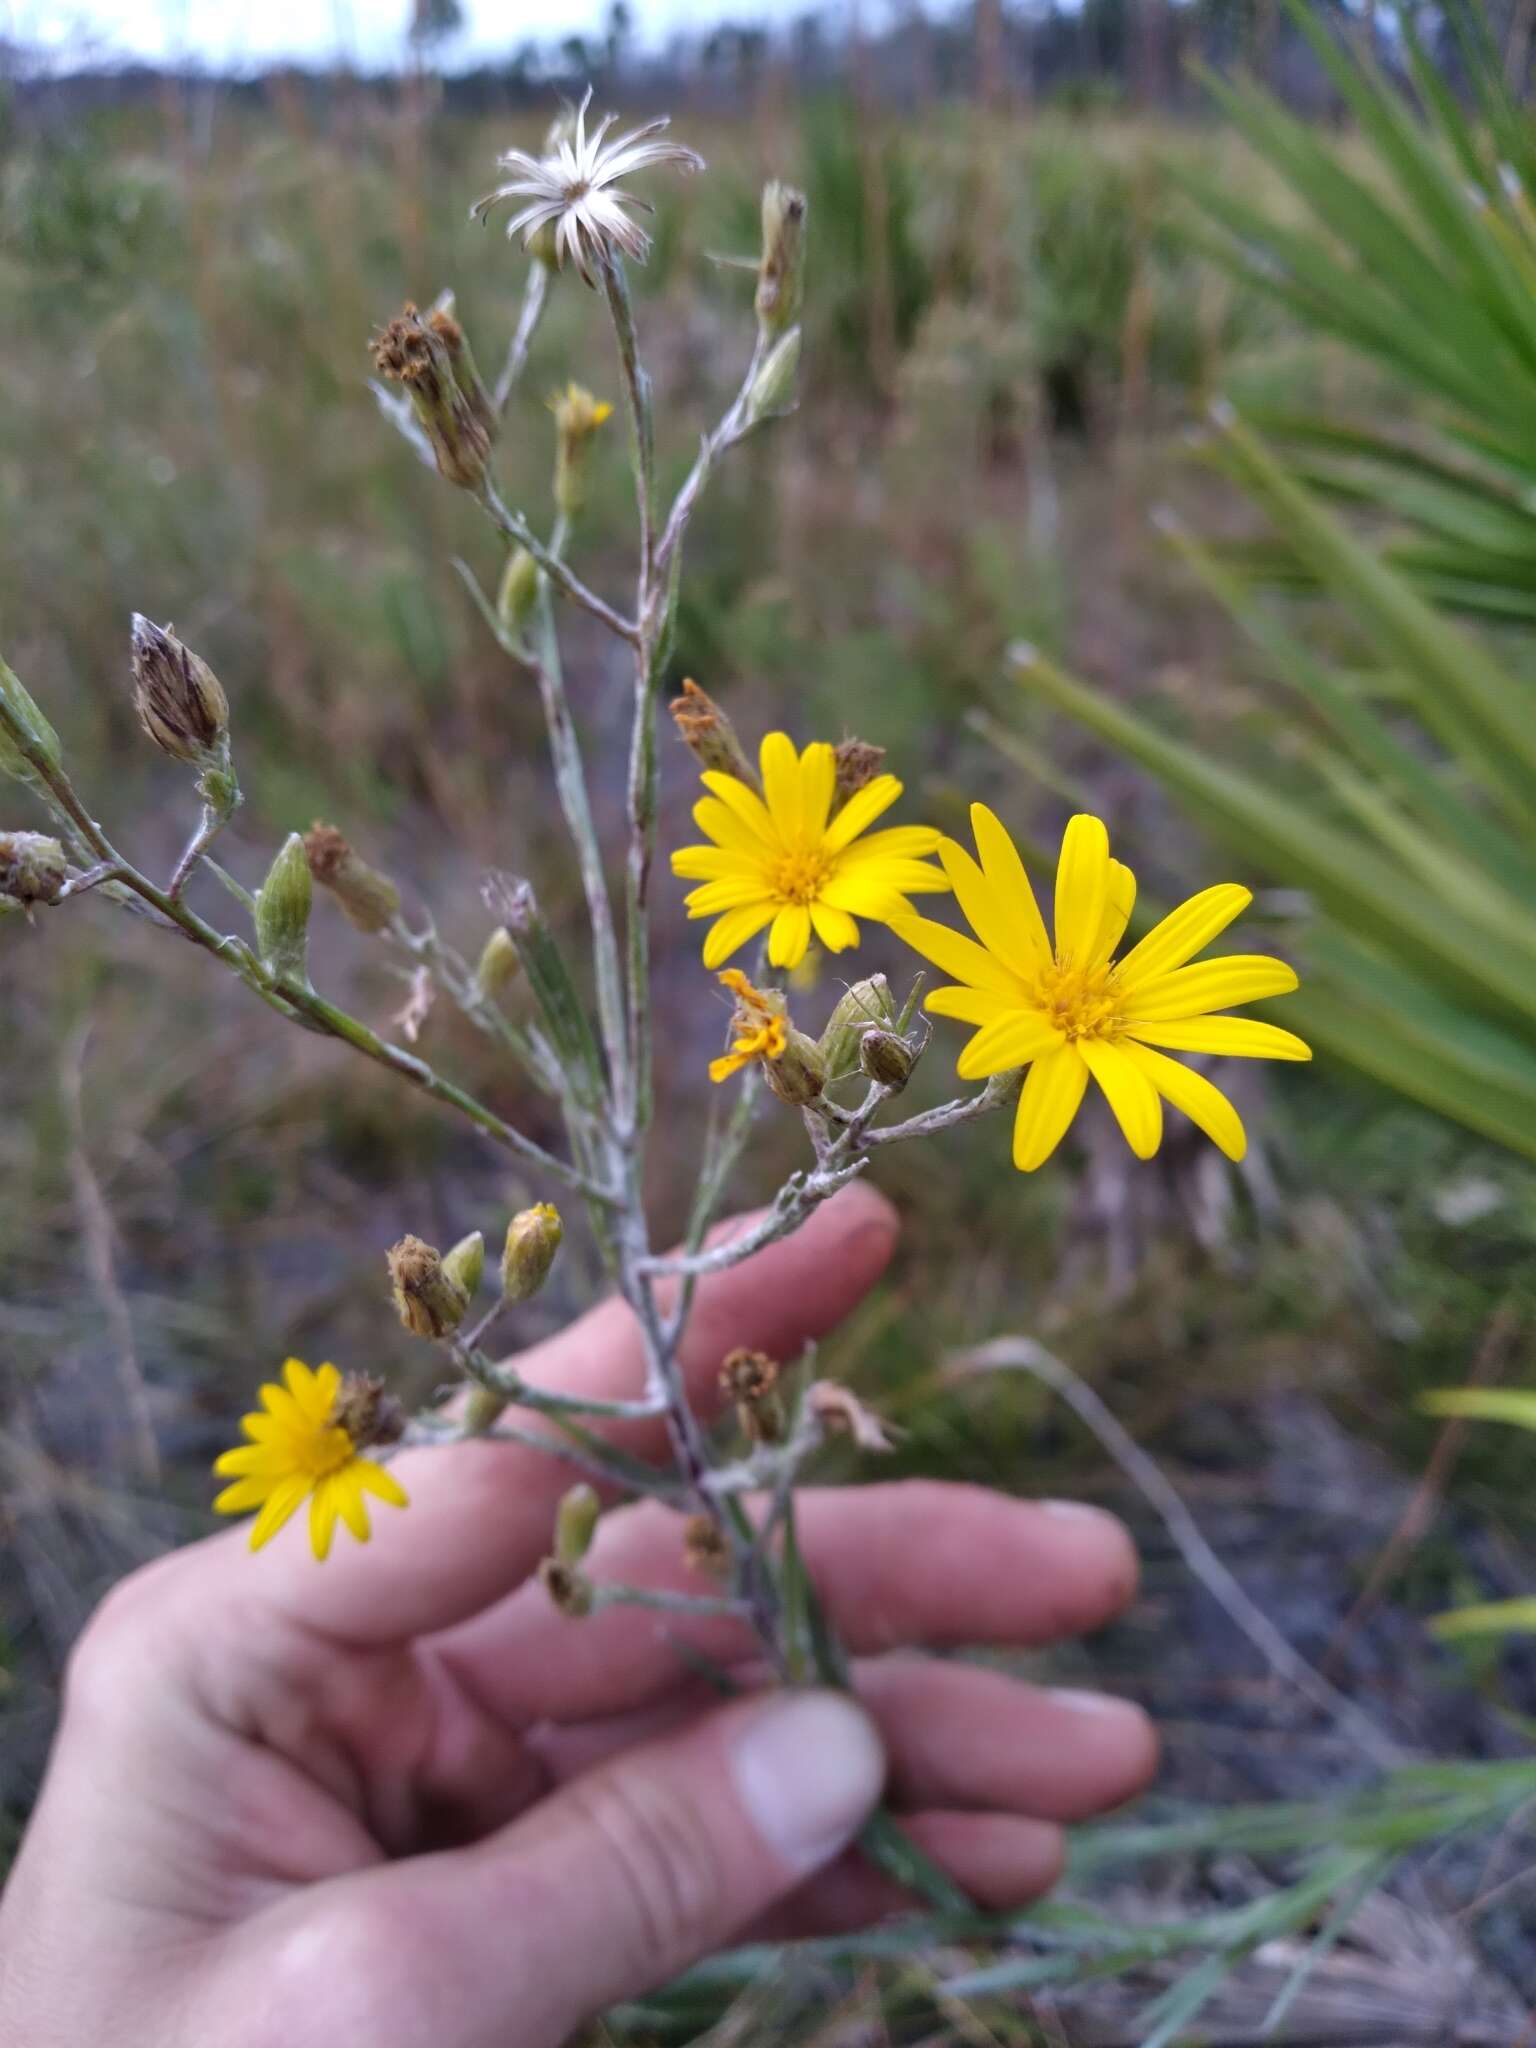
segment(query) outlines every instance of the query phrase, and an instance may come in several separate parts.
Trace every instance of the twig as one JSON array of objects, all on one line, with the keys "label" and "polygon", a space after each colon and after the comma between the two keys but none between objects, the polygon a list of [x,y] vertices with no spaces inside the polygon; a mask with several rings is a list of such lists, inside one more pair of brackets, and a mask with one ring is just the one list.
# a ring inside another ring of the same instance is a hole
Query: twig
[{"label": "twig", "polygon": [[504,415],[515,387],[523,372],[532,338],[544,311],[549,287],[549,270],[543,262],[535,259],[531,263],[517,322],[502,369],[494,389],[493,402],[498,415]]}]

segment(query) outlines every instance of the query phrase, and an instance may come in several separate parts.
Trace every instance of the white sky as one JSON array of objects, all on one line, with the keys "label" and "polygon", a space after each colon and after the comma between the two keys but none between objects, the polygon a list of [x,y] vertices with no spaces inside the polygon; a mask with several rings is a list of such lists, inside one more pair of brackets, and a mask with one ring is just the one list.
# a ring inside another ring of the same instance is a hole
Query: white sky
[{"label": "white sky", "polygon": [[[345,54],[366,65],[390,61],[399,51],[410,0],[242,0],[65,0],[0,0],[0,34],[55,59],[190,58],[220,67],[249,66],[290,58],[323,63]],[[523,41],[597,30],[606,14],[607,0],[462,0],[467,28],[443,54],[451,65],[509,56]],[[708,27],[725,16],[735,21],[783,19],[804,8],[799,0],[629,0],[642,40],[655,43],[677,28]]]}]

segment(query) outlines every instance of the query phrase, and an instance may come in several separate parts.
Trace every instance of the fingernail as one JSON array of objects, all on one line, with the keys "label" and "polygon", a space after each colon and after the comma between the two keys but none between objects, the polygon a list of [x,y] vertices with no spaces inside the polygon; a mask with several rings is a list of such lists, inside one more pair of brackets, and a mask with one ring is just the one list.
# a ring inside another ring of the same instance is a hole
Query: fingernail
[{"label": "fingernail", "polygon": [[805,1871],[826,1863],[850,1841],[879,1798],[886,1772],[886,1760],[873,1724],[859,1707],[834,1693],[778,1694],[758,1706],[734,1740],[732,1764],[740,1801],[761,1837],[792,1871]]},{"label": "fingernail", "polygon": [[1140,1726],[1145,1718],[1139,1706],[1120,1697],[1089,1690],[1053,1689],[1051,1695],[1053,1703],[1081,1715],[1107,1719],[1117,1719]]},{"label": "fingernail", "polygon": [[1042,1513],[1061,1520],[1102,1526],[1106,1524],[1118,1525],[1118,1517],[1106,1510],[1082,1501],[1061,1499],[1045,1499],[1036,1503]]}]

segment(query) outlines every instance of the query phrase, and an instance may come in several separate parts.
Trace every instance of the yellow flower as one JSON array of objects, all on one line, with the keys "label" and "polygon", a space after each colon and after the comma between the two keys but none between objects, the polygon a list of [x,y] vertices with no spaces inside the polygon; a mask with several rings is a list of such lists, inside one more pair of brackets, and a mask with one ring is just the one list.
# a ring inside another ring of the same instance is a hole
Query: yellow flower
[{"label": "yellow flower", "polygon": [[720,1084],[756,1059],[768,1061],[783,1057],[788,1045],[788,1027],[781,999],[776,1009],[770,995],[757,990],[739,970],[725,969],[718,978],[737,997],[738,1005],[732,1024],[737,1033],[728,1052],[709,1063],[710,1081]]},{"label": "yellow flower", "polygon": [[[337,1421],[338,1398],[344,1396],[343,1379],[333,1364],[323,1364],[316,1373],[294,1358],[283,1367],[284,1386],[267,1383],[258,1390],[262,1409],[242,1418],[242,1431],[250,1441],[219,1456],[213,1469],[234,1480],[214,1500],[215,1511],[231,1514],[260,1509],[251,1532],[251,1549],[260,1549],[310,1497],[310,1539],[316,1559],[327,1557],[338,1516],[361,1542],[371,1535],[365,1497],[369,1492],[395,1507],[407,1506],[407,1495],[392,1475],[374,1461],[360,1455],[354,1435]],[[363,1382],[358,1405],[366,1409],[376,1383]]]},{"label": "yellow flower", "polygon": [[946,878],[922,858],[936,851],[941,835],[933,828],[909,825],[860,836],[901,795],[903,784],[891,774],[878,775],[831,815],[836,781],[835,749],[826,743],[812,743],[798,757],[789,736],[779,731],[765,736],[760,753],[763,798],[737,778],[715,770],[701,778],[710,794],[697,802],[692,816],[711,844],[683,848],[671,855],[674,875],[702,882],[686,899],[690,918],[715,917],[703,949],[703,965],[715,969],[770,923],[769,960],[776,967],[795,968],[807,953],[813,933],[832,953],[855,947],[860,937],[856,916],[886,922],[908,911],[907,894],[948,890]]},{"label": "yellow flower", "polygon": [[1162,1139],[1162,1098],[1184,1113],[1234,1161],[1247,1149],[1242,1123],[1229,1101],[1209,1080],[1158,1050],[1308,1061],[1311,1051],[1299,1037],[1264,1022],[1210,1013],[1295,989],[1298,977],[1286,963],[1261,955],[1233,955],[1188,965],[1252,901],[1249,890],[1231,883],[1205,889],[1172,912],[1117,963],[1113,957],[1134,906],[1136,885],[1130,870],[1110,857],[1107,830],[1096,816],[1075,815],[1064,834],[1056,878],[1053,947],[1018,852],[991,810],[978,803],[970,809],[980,865],[955,841],[942,840],[938,854],[977,940],[913,915],[891,921],[899,936],[956,980],[927,996],[928,1010],[979,1027],[956,1064],[962,1079],[977,1079],[1029,1065],[1016,1116],[1013,1156],[1018,1169],[1032,1172],[1052,1154],[1078,1111],[1090,1075],[1098,1082],[1136,1156],[1151,1158]]},{"label": "yellow flower", "polygon": [[590,391],[572,380],[564,390],[553,393],[548,402],[561,434],[579,438],[589,435],[607,421],[614,409],[611,402],[597,400]]}]

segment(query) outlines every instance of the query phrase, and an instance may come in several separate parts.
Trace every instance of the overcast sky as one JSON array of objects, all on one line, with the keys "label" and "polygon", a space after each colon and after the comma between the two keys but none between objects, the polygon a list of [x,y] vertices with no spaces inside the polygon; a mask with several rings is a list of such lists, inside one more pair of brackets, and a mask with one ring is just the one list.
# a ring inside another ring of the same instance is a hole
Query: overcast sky
[{"label": "overcast sky", "polygon": [[[168,58],[192,55],[216,66],[253,65],[289,57],[325,63],[342,53],[366,64],[387,61],[399,48],[409,0],[221,0],[0,0],[0,32],[27,46],[63,56]],[[607,12],[605,0],[462,0],[467,28],[447,53],[450,63],[507,55],[528,38],[545,38],[597,28]],[[659,40],[675,28],[707,25],[722,18],[770,20],[804,10],[802,0],[632,0],[630,6],[644,40]]]}]

